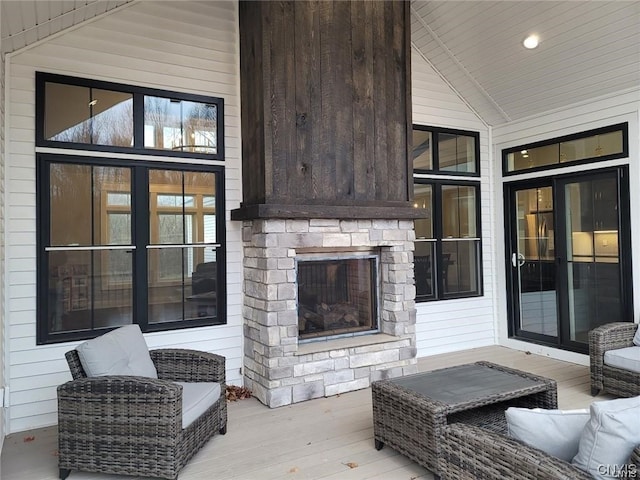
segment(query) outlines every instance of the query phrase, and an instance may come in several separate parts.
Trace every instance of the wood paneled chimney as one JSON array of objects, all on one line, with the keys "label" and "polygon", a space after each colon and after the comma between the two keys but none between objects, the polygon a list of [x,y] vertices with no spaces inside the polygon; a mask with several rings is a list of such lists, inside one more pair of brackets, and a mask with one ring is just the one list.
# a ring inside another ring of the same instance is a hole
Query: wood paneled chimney
[{"label": "wood paneled chimney", "polygon": [[243,201],[240,208],[232,212],[232,219],[285,218],[414,218],[425,213],[411,205],[412,193],[410,51],[410,2],[382,1],[240,1],[240,23],[243,186]]}]

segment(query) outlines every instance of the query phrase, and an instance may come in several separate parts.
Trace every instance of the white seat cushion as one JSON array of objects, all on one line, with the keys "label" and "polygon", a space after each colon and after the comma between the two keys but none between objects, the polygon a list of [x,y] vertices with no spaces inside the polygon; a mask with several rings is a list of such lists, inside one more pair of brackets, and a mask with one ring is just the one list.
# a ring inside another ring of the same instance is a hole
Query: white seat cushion
[{"label": "white seat cushion", "polygon": [[551,455],[569,462],[577,453],[581,435],[590,417],[589,410],[585,409],[575,410],[550,410],[538,408],[531,409],[516,407],[509,407],[505,412],[509,436],[518,440],[528,445],[539,449]]},{"label": "white seat cushion", "polygon": [[640,396],[636,397],[597,402],[593,402],[590,408],[590,419],[587,423],[581,437],[578,452],[572,461],[574,465],[592,475],[595,480],[608,480],[617,478],[635,447],[640,444]]},{"label": "white seat cushion", "polygon": [[149,353],[148,349],[140,328],[137,324],[123,326],[101,336],[85,342],[76,347],[80,361],[88,377],[111,375],[127,375],[157,378],[157,372]]},{"label": "white seat cushion", "polygon": [[182,401],[182,429],[186,428],[204,413],[210,407],[217,401],[220,396],[221,391],[221,387],[219,383],[209,382],[187,383],[188,382],[174,382],[183,386]]},{"label": "white seat cushion", "polygon": [[606,351],[604,355],[604,364],[608,366],[622,369],[635,372],[640,373],[640,346],[632,346],[624,348]]}]

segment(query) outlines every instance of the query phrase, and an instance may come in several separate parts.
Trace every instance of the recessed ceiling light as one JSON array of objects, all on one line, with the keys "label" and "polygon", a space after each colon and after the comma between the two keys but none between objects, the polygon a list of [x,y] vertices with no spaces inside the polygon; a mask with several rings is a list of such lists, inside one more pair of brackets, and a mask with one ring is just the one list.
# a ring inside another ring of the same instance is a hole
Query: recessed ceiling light
[{"label": "recessed ceiling light", "polygon": [[539,44],[539,38],[537,35],[533,34],[531,35],[530,35],[523,41],[523,45],[528,49],[532,49],[536,48]]}]

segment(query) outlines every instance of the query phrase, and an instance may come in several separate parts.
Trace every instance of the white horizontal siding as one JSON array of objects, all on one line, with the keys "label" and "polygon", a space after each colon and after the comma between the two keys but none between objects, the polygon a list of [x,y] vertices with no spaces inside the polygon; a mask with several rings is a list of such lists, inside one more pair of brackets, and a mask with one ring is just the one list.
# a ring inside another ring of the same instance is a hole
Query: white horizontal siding
[{"label": "white horizontal siding", "polygon": [[494,265],[493,238],[493,189],[490,181],[492,169],[489,129],[455,92],[433,69],[414,48],[412,54],[412,87],[413,121],[416,124],[466,130],[479,132],[480,136],[482,263],[484,296],[464,299],[417,303],[416,342],[419,356],[425,356],[494,344],[496,342],[494,320]]},{"label": "white horizontal siding", "polygon": [[[4,179],[5,169],[5,57],[0,50],[0,353],[0,388],[4,389],[6,383],[5,369],[6,371],[5,359],[6,343],[7,339],[5,323],[5,287],[6,283],[4,274],[5,270],[5,235],[6,231],[5,200],[5,183]],[[0,451],[2,450],[3,442],[7,432],[7,408],[0,408]],[[5,27],[0,26],[0,38],[5,32]],[[4,25],[4,19],[0,13],[0,25]]]},{"label": "white horizontal siding", "polygon": [[242,348],[242,318],[241,313],[242,279],[241,225],[228,219],[230,210],[238,207],[241,199],[239,60],[237,4],[233,2],[140,2],[91,22],[9,57],[9,95],[8,100],[6,181],[1,184],[7,188],[7,280],[6,333],[8,337],[8,365],[10,392],[9,433],[57,423],[55,387],[71,378],[63,355],[77,343],[36,346],[36,316],[35,131],[35,71],[42,71],[182,92],[223,97],[225,104],[225,168],[226,184],[228,321],[227,325],[147,334],[145,338],[150,348],[172,347],[193,348],[223,354],[227,360],[227,381],[233,384],[241,384]]},{"label": "white horizontal siding", "polygon": [[[640,294],[640,260],[637,252],[640,252],[640,218],[634,212],[640,211],[640,123],[638,119],[640,110],[640,88],[621,92],[574,105],[499,126],[493,129],[494,145],[494,158],[499,159],[503,149],[572,134],[624,122],[629,122],[629,157],[625,159],[559,169],[557,173],[578,173],[585,170],[614,165],[629,164],[629,171],[632,251],[637,253],[632,256],[633,298],[638,299]],[[497,312],[499,342],[506,346],[523,349],[532,345],[508,339],[506,297],[506,281],[504,268],[498,268],[496,276],[499,308]],[[497,236],[495,244],[497,258],[504,258],[505,246],[503,236]],[[497,206],[495,217],[496,221],[496,229],[502,228],[504,208],[501,201]],[[501,167],[495,166],[495,181],[500,191],[505,180],[502,178]],[[557,358],[561,358],[562,352],[550,349],[539,351],[541,347],[536,347],[538,352]],[[634,304],[634,320],[640,316],[640,303],[636,300]],[[525,174],[515,177],[510,177],[506,181],[522,178],[536,177],[540,174]]]}]

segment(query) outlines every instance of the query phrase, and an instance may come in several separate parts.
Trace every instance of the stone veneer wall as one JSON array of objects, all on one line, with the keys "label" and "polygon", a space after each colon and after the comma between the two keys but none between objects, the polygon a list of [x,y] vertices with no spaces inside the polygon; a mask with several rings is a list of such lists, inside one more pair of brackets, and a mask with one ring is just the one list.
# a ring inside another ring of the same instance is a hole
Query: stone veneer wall
[{"label": "stone veneer wall", "polygon": [[[373,380],[416,373],[415,321],[416,317],[413,265],[414,233],[413,220],[351,220],[321,219],[301,220],[262,219],[243,222],[244,257],[244,368],[245,384],[262,403],[274,407],[368,387]],[[381,281],[378,319],[380,334],[298,345],[296,266],[295,261],[297,249],[321,249],[325,251],[359,247],[377,249],[381,255],[379,264]]]}]

